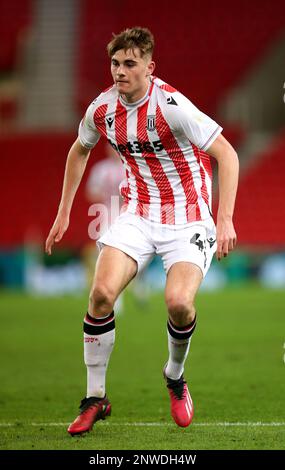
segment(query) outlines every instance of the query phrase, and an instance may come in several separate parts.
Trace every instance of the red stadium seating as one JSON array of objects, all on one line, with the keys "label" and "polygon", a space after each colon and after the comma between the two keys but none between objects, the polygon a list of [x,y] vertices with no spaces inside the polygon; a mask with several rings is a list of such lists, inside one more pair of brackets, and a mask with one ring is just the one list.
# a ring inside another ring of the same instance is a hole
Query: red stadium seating
[{"label": "red stadium seating", "polygon": [[285,244],[285,187],[284,183],[285,165],[285,128],[282,133],[276,138],[270,147],[254,161],[256,162],[245,174],[241,176],[236,204],[235,219],[235,223],[238,234],[239,246],[248,246],[251,248],[284,248]]},{"label": "red stadium seating", "polygon": [[25,33],[32,20],[32,0],[23,0],[19,1],[11,0],[10,1],[4,0],[0,0],[0,35],[1,39],[0,44],[0,72],[8,72],[14,70],[17,64],[19,50],[18,50],[22,35]]},{"label": "red stadium seating", "polygon": [[16,82],[18,81],[18,73],[20,69],[25,49],[27,35],[26,34],[32,21],[32,0],[13,0],[9,1],[5,0],[0,0],[0,93],[0,127],[3,132],[9,131],[14,128],[19,107],[19,92],[20,88]]},{"label": "red stadium seating", "polygon": [[272,3],[265,0],[241,0],[230,3],[226,0],[215,2],[208,0],[201,2],[197,0],[183,0],[177,3],[155,2],[145,2],[136,6],[132,0],[125,0],[121,2],[105,2],[101,0],[81,0],[80,5],[81,11],[79,25],[78,77],[77,96],[80,113],[84,113],[86,107],[93,98],[112,81],[109,70],[109,62],[106,51],[106,45],[112,36],[112,32],[116,33],[124,28],[137,25],[149,27],[153,31],[156,42],[155,59],[157,63],[156,75],[173,85],[188,96],[205,112],[214,113],[216,106],[228,89],[237,84],[242,77],[278,38],[285,26],[285,3],[280,1]]},{"label": "red stadium seating", "polygon": [[[34,240],[44,242],[56,215],[60,198],[65,164],[68,150],[77,135],[67,134],[46,133],[42,134],[11,135],[0,138],[1,172],[2,176],[0,208],[1,218],[0,243],[1,249],[9,249]],[[104,144],[100,141],[90,156],[87,170],[79,189],[72,212],[70,227],[60,246],[80,247],[88,240],[88,226],[92,219],[88,215],[89,205],[85,197],[85,185],[88,172],[95,158],[99,158],[105,155]]]}]

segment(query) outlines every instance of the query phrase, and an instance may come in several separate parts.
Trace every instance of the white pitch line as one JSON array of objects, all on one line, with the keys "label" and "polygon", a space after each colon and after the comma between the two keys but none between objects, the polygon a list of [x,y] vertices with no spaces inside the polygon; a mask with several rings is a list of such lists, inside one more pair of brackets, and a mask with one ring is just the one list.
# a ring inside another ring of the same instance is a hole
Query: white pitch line
[{"label": "white pitch line", "polygon": [[[202,423],[192,423],[190,427],[255,427],[285,427],[285,422],[210,422]],[[104,426],[110,426],[143,427],[154,427],[177,426],[173,423],[141,422],[135,422],[131,423],[125,422],[120,423],[104,423]],[[54,427],[67,426],[71,423],[56,422],[52,422],[38,423],[32,422],[30,423],[0,423],[0,427],[32,426],[37,427]]]}]

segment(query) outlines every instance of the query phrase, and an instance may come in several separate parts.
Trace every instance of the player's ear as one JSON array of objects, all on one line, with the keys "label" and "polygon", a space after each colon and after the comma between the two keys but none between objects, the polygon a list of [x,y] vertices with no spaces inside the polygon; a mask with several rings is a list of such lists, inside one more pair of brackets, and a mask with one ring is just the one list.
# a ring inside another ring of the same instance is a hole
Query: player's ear
[{"label": "player's ear", "polygon": [[156,65],[154,61],[150,61],[147,66],[147,76],[149,76],[153,74],[154,70]]}]

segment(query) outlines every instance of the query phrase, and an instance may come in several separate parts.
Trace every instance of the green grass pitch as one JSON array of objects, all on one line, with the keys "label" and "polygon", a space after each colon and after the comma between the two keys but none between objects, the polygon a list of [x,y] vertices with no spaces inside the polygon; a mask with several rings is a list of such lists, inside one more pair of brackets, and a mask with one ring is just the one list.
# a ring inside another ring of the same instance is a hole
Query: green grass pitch
[{"label": "green grass pitch", "polygon": [[82,323],[88,296],[51,298],[34,298],[20,294],[1,292],[0,335],[1,360],[0,379],[0,449],[84,449],[93,450],[146,449],[175,450],[188,449],[285,449],[285,418],[284,414],[285,380],[284,346],[285,340],[284,316],[285,292],[264,290],[258,287],[244,287],[212,293],[200,293],[197,300],[198,321],[185,371],[194,403],[195,413],[193,423],[186,429],[178,428],[170,417],[168,395],[162,376],[162,369],[167,357],[166,314],[163,295],[154,294],[144,306],[136,302],[131,292],[126,292],[124,313],[116,318],[116,344],[110,361],[107,378],[107,391],[112,404],[112,416],[104,422],[98,422],[91,433],[74,439],[67,434],[66,427],[77,415],[79,403],[85,394],[85,368],[83,361]]}]

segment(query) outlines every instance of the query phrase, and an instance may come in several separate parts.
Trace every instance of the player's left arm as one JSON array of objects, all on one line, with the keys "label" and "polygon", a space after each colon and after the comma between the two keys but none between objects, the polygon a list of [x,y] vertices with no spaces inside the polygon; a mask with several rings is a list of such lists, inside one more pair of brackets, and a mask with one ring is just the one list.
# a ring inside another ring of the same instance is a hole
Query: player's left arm
[{"label": "player's left arm", "polygon": [[217,251],[216,255],[218,260],[225,256],[234,249],[237,241],[237,237],[233,222],[233,215],[238,183],[239,165],[238,157],[236,152],[227,140],[220,134],[214,141],[207,150],[207,153],[216,159],[218,163],[219,202],[217,217]]}]

